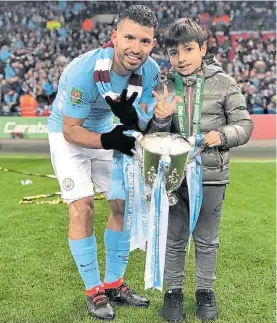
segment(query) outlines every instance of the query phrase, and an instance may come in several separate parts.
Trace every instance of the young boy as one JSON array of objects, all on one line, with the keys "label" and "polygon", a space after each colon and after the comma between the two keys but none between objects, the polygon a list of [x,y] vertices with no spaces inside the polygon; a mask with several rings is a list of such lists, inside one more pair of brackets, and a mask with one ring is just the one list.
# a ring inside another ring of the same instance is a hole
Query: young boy
[{"label": "young boy", "polygon": [[[219,244],[218,234],[221,215],[221,210],[224,199],[226,185],[229,181],[229,149],[247,143],[253,130],[253,124],[247,111],[245,100],[233,78],[225,74],[221,68],[213,64],[207,66],[202,59],[206,53],[206,45],[203,32],[199,25],[190,19],[181,19],[169,26],[165,38],[165,43],[173,72],[169,74],[163,97],[153,91],[157,101],[150,127],[150,132],[162,131],[180,133],[186,137],[200,133],[205,134],[205,148],[201,155],[203,171],[203,199],[199,216],[193,235],[195,246],[196,278],[196,297],[197,305],[196,314],[199,319],[206,320],[214,320],[218,314],[213,287],[216,269],[216,255]],[[186,178],[176,193],[179,200],[177,204],[170,207],[165,268],[165,281],[167,289],[165,294],[161,315],[168,321],[180,321],[184,318],[182,306],[183,296],[182,290],[184,277],[185,250],[189,236],[189,198]],[[178,114],[178,109],[182,109],[181,120]],[[175,98],[169,103],[168,96]]]}]

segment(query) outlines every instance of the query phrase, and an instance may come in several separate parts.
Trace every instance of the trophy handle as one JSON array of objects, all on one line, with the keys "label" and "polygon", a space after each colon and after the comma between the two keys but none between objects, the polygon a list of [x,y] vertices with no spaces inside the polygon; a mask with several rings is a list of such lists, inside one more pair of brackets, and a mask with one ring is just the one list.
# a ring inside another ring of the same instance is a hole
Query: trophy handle
[{"label": "trophy handle", "polygon": [[[131,136],[135,138],[140,145],[143,138],[143,135],[139,132],[132,130],[126,130],[128,131],[124,131],[123,133],[128,136]],[[131,151],[136,159],[141,159],[138,155],[135,149],[131,149]],[[141,161],[142,163],[142,160]]]},{"label": "trophy handle", "polygon": [[[140,144],[141,142],[143,138],[143,137],[142,133],[135,131],[128,131],[128,133],[130,133],[130,135],[136,139]],[[126,131],[124,131],[124,133],[125,135]]]},{"label": "trophy handle", "polygon": [[184,138],[182,139],[186,139],[192,146],[193,147],[198,146],[198,147],[192,155],[188,157],[186,164],[188,164],[193,161],[193,160],[197,155],[203,151],[206,145],[204,142],[205,136],[205,135],[201,133],[201,134],[194,136],[189,137],[188,139]]},{"label": "trophy handle", "polygon": [[131,149],[131,151],[133,154],[135,158],[139,158],[139,157],[135,149]]},{"label": "trophy handle", "polygon": [[[127,130],[129,131],[124,131],[123,133],[128,136],[131,136],[135,138],[137,142],[141,147],[142,149],[141,142],[143,138],[143,135],[139,132],[132,130]],[[135,149],[131,149],[132,154],[133,152],[134,157],[137,162],[141,172],[142,175],[143,173],[143,158],[140,156],[139,155]]]},{"label": "trophy handle", "polygon": [[188,164],[193,161],[193,160],[198,154],[204,150],[205,146],[203,145],[199,147],[192,155],[188,157],[186,164]]}]

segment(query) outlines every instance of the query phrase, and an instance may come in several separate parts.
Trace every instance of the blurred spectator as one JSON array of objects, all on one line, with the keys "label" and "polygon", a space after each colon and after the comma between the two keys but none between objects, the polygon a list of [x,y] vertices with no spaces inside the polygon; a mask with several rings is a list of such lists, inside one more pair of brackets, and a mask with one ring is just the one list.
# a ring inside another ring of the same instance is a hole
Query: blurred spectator
[{"label": "blurred spectator", "polygon": [[4,116],[11,115],[18,115],[19,108],[18,106],[19,102],[19,98],[18,93],[17,93],[12,89],[10,89],[4,96],[4,103],[3,107],[2,112]]},{"label": "blurred spectator", "polygon": [[[1,1],[0,6],[0,75],[1,95],[0,112],[4,104],[4,97],[11,89],[20,97],[24,95],[31,95],[38,104],[36,111],[37,115],[46,115],[50,113],[52,103],[57,91],[59,78],[65,66],[75,57],[87,51],[98,47],[108,40],[117,20],[117,14],[137,1],[52,1],[16,2]],[[152,57],[160,64],[162,78],[166,77],[170,67],[165,51],[163,40],[163,30],[168,24],[181,17],[193,17],[203,28],[207,36],[208,51],[207,56],[213,54],[224,70],[235,78],[240,85],[248,102],[249,112],[254,113],[261,111],[265,113],[273,113],[277,101],[273,99],[276,91],[276,69],[275,65],[276,51],[276,14],[276,4],[272,1],[221,1],[143,1],[139,3],[149,5],[157,14],[160,26],[157,35],[158,45],[153,49]],[[98,14],[114,14],[114,20],[109,23],[94,21],[93,16]]]},{"label": "blurred spectator", "polygon": [[267,107],[268,113],[269,114],[276,114],[276,95],[275,95],[271,98],[270,102]]}]

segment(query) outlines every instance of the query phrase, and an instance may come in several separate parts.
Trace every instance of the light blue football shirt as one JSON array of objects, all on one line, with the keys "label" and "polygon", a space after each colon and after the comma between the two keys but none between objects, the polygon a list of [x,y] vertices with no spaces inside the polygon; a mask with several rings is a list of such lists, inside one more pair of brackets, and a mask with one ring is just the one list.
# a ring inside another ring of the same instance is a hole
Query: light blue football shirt
[{"label": "light blue football shirt", "polygon": [[[62,132],[62,124],[63,114],[73,118],[84,119],[83,127],[93,132],[104,133],[111,131],[113,128],[113,114],[110,107],[98,91],[97,86],[93,79],[93,74],[98,54],[100,49],[96,49],[88,52],[76,58],[66,66],[62,74],[59,81],[58,93],[53,103],[52,112],[48,120],[48,128],[49,132]],[[150,56],[142,66],[142,76],[143,88],[142,95],[139,102],[147,104],[147,108],[153,115],[155,100],[152,96],[152,90],[156,87],[159,77],[159,68],[157,63]],[[121,94],[122,90],[128,86],[128,82],[129,76],[120,76],[111,71],[110,75],[112,91]]]}]

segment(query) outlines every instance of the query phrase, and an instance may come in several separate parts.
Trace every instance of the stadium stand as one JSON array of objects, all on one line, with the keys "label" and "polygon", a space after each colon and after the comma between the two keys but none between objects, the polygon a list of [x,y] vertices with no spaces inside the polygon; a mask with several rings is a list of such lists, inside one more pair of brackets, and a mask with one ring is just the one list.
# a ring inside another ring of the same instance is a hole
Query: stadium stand
[{"label": "stadium stand", "polygon": [[[31,116],[48,116],[51,111],[51,106],[57,90],[59,77],[64,68],[71,59],[106,42],[117,21],[117,14],[126,7],[138,1],[81,2],[69,1],[54,1],[32,2],[32,7],[29,2],[12,1],[1,1],[0,6],[0,116],[12,115]],[[276,114],[276,67],[275,63],[276,55],[276,3],[272,1],[230,1],[226,2],[210,1],[157,1],[153,2],[138,2],[154,8],[160,24],[157,34],[158,44],[151,55],[157,61],[161,68],[162,75],[165,76],[170,68],[163,43],[163,29],[171,22],[182,17],[191,17],[199,23],[206,32],[208,45],[208,52],[214,55],[227,73],[235,78],[244,93],[250,113],[259,114]]]}]

